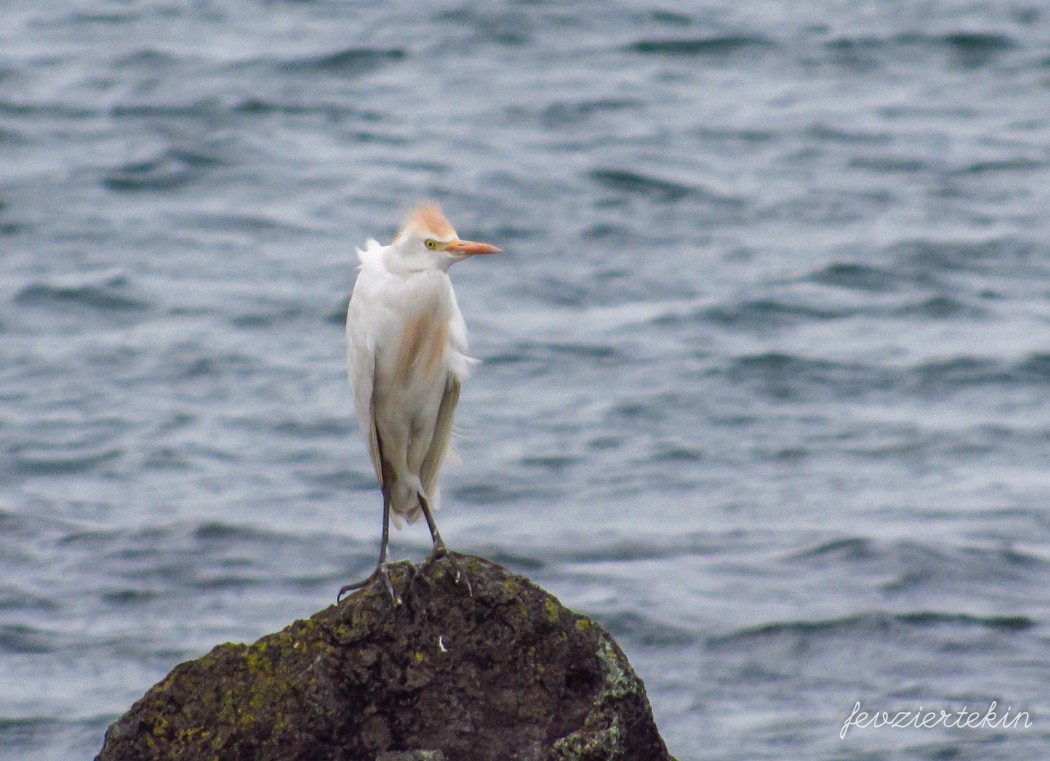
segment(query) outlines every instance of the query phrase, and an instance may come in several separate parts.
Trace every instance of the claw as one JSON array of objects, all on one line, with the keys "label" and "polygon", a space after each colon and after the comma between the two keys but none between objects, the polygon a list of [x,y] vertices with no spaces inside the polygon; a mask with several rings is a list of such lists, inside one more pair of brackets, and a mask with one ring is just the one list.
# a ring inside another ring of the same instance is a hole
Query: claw
[{"label": "claw", "polygon": [[[454,572],[454,583],[464,581],[469,593],[473,597],[473,589],[468,576],[462,569],[443,541],[432,516],[429,505],[424,495],[418,494],[420,504],[433,540],[433,550],[425,562],[415,569],[408,584],[407,588],[410,592],[418,578],[422,576],[423,580],[432,585],[426,573],[439,560],[446,557]],[[337,602],[349,593],[369,586],[381,578],[394,604],[401,605],[403,600],[394,587],[389,575],[386,561],[389,535],[389,515],[391,506],[389,492],[384,488],[383,530],[379,560],[374,571],[363,581],[343,586],[338,592]]]},{"label": "claw", "polygon": [[460,566],[451,553],[446,556],[455,570],[455,575],[454,579],[457,584],[462,580],[466,587],[470,597],[473,597],[473,590],[469,576]]},{"label": "claw", "polygon": [[339,591],[337,597],[337,602],[341,601],[344,594],[369,586],[381,577],[392,600],[395,605],[401,605],[403,601],[401,597],[396,591],[391,580],[388,571],[387,564],[385,561],[379,563],[371,574],[363,581],[343,586]]},{"label": "claw", "polygon": [[337,603],[342,600],[343,595],[349,592],[361,589],[370,585],[378,578],[382,578],[386,588],[395,605],[402,605],[402,599],[394,588],[387,569],[387,554],[389,538],[389,524],[390,498],[388,490],[383,489],[383,525],[379,559],[374,571],[363,581],[343,586],[339,591],[337,597]]},{"label": "claw", "polygon": [[429,584],[433,585],[428,576],[429,569],[439,560],[446,559],[452,567],[454,571],[453,581],[457,584],[462,582],[466,585],[469,595],[473,597],[473,591],[468,574],[463,570],[453,554],[443,544],[436,546],[426,561],[416,569],[409,586],[410,589],[417,579],[421,577]]},{"label": "claw", "polygon": [[454,556],[447,548],[433,519],[428,502],[422,494],[418,494],[419,502],[432,537],[433,549],[429,557],[417,571],[413,578],[413,582],[424,569],[428,568],[435,562],[441,558],[447,558],[455,571],[454,581],[458,584],[461,578],[465,579],[469,594],[473,597],[473,591],[468,577],[461,569]]}]

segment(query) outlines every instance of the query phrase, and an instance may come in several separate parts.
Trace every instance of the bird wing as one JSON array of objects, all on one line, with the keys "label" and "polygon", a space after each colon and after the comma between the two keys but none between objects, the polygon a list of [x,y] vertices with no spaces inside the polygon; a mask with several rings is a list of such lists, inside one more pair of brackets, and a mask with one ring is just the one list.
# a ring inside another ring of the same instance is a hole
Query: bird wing
[{"label": "bird wing", "polygon": [[373,354],[351,340],[348,344],[348,362],[350,370],[351,384],[355,399],[355,406],[360,425],[368,445],[369,453],[380,487],[384,485],[383,471],[376,420],[374,400],[375,376],[375,360]]},{"label": "bird wing", "polygon": [[353,392],[358,420],[367,441],[370,456],[380,487],[384,486],[383,468],[375,414],[374,393],[376,382],[376,339],[373,327],[365,311],[363,301],[369,300],[371,291],[374,286],[371,275],[377,265],[382,249],[375,241],[370,240],[365,251],[357,250],[363,264],[348,307],[346,330],[347,365],[350,384]]},{"label": "bird wing", "polygon": [[[385,489],[384,469],[383,464],[380,443],[376,421],[374,399],[370,392],[369,404],[367,420],[367,439],[369,447],[369,453],[381,490]],[[372,387],[374,390],[374,374],[373,379]]]},{"label": "bird wing", "polygon": [[420,479],[426,492],[430,494],[435,492],[440,468],[444,458],[449,449],[455,411],[460,395],[461,383],[454,373],[448,372],[446,379],[445,389],[440,403],[430,446],[420,468]]}]

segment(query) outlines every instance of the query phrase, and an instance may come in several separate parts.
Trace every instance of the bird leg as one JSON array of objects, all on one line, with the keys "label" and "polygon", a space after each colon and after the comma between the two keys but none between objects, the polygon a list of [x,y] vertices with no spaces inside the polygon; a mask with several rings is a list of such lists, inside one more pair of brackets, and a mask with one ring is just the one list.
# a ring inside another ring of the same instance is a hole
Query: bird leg
[{"label": "bird leg", "polygon": [[431,534],[433,543],[433,548],[429,557],[418,569],[413,579],[439,559],[446,557],[455,570],[455,582],[459,582],[461,578],[465,581],[469,594],[473,594],[469,578],[466,573],[462,571],[453,554],[449,551],[438,530],[427,500],[422,494],[417,494],[421,508]]},{"label": "bird leg", "polygon": [[379,559],[375,569],[367,578],[360,582],[346,585],[341,588],[337,596],[337,603],[347,593],[371,585],[378,577],[382,579],[395,605],[400,605],[402,600],[393,587],[387,568],[387,554],[389,538],[390,500],[388,489],[383,487],[383,528]]},{"label": "bird leg", "polygon": [[417,494],[422,511],[432,537],[433,545],[432,556],[436,558],[448,555],[448,550],[441,536],[434,519],[427,500],[422,494]]}]

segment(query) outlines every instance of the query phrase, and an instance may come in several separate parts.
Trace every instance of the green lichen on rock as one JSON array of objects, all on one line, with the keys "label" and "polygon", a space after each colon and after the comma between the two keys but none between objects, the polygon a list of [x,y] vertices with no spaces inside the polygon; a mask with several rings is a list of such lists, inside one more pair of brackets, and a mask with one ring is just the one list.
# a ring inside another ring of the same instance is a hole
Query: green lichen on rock
[{"label": "green lichen on rock", "polygon": [[670,758],[655,727],[643,686],[608,633],[589,619],[573,613],[530,582],[480,558],[457,556],[457,565],[469,575],[471,586],[456,582],[451,562],[438,561],[427,575],[411,582],[413,568],[405,562],[391,566],[391,576],[406,602],[396,606],[379,584],[250,645],[225,643],[198,660],[179,665],[109,728],[98,761],[173,761],[303,759],[330,761],[441,757],[466,761],[525,759],[539,761],[663,761]]}]

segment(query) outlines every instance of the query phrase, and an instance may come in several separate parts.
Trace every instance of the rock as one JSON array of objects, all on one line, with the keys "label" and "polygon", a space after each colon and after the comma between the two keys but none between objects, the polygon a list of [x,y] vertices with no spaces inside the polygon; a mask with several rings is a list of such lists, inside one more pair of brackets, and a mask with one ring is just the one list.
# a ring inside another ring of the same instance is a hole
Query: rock
[{"label": "rock", "polygon": [[596,623],[563,607],[557,600],[525,579],[479,557],[456,555],[457,563],[471,583],[456,582],[454,564],[444,557],[411,583],[414,567],[406,562],[390,565],[390,575],[406,602],[397,606],[379,583],[251,645],[225,643],[197,660],[180,664],[108,729],[98,761],[174,760],[433,761],[534,760],[541,761],[670,761],[654,723],[644,687],[609,634]]}]

